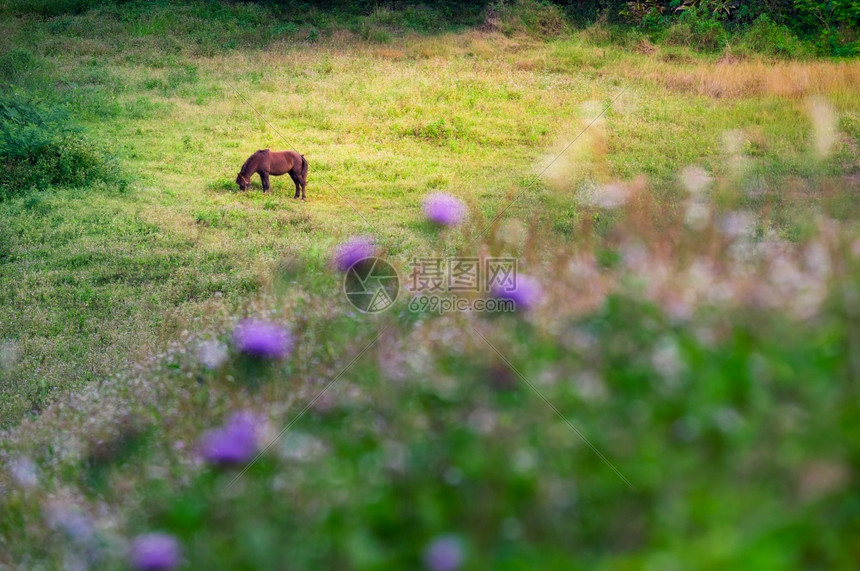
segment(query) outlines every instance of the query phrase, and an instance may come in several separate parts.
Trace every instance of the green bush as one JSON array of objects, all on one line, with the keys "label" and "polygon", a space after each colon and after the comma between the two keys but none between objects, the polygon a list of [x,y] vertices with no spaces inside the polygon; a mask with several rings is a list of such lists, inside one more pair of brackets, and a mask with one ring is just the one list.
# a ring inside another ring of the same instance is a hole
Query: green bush
[{"label": "green bush", "polygon": [[668,43],[687,46],[702,51],[717,51],[723,48],[727,42],[729,35],[718,14],[710,10],[708,6],[703,5],[698,7],[690,8],[683,11],[677,21],[666,30],[664,38]]},{"label": "green bush", "polygon": [[794,0],[794,8],[799,16],[798,20],[810,28],[830,30],[839,28],[855,26],[860,18],[860,4],[855,0]]},{"label": "green bush", "polygon": [[44,60],[33,55],[28,49],[16,48],[0,55],[0,85],[12,85],[20,87],[37,87],[45,84],[45,78],[49,71]]},{"label": "green bush", "polygon": [[426,33],[437,29],[439,22],[443,17],[438,13],[424,6],[407,6],[400,10],[393,10],[382,7],[377,8],[367,19],[368,24],[377,26],[392,30],[408,30]]},{"label": "green bush", "polygon": [[541,0],[516,0],[512,2],[500,1],[490,6],[490,13],[497,16],[501,31],[506,34],[524,34],[541,37],[551,37],[566,32],[569,28],[567,20],[562,10],[553,3]]},{"label": "green bush", "polygon": [[808,55],[810,49],[786,26],[775,23],[767,14],[761,16],[747,29],[741,34],[738,46],[741,52],[760,53],[787,58],[800,58]]},{"label": "green bush", "polygon": [[23,93],[14,91],[0,95],[0,187],[0,201],[29,189],[53,185],[79,187],[98,182],[122,182],[117,168],[108,154],[86,136],[81,128],[74,124],[67,109],[60,105],[51,105],[38,101]]},{"label": "green bush", "polygon": [[[657,35],[665,31],[666,38],[673,43],[690,46],[704,51],[718,49],[729,34],[740,34],[752,51],[778,56],[783,56],[813,51],[800,45],[806,41],[822,54],[841,56],[857,55],[860,46],[857,23],[860,19],[860,4],[855,0],[608,0],[588,2],[573,0],[557,0],[557,4],[567,5],[569,13],[601,9],[608,20],[633,25],[641,31]],[[762,33],[762,37],[754,38],[755,33]]]},{"label": "green bush", "polygon": [[794,21],[790,25],[794,28],[804,37],[814,39],[819,52],[831,55],[849,57],[860,53],[860,41],[858,41],[858,28],[857,23],[860,19],[860,3],[855,0],[794,0],[793,6],[795,11]]},{"label": "green bush", "polygon": [[365,40],[373,43],[384,44],[389,44],[392,40],[392,35],[386,28],[365,21],[361,21],[354,25],[352,30]]}]

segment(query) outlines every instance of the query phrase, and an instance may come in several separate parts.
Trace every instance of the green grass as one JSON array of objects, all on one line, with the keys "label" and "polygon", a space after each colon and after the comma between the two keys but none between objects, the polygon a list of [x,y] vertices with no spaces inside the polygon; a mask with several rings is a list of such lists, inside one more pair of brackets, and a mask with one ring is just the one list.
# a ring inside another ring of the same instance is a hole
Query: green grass
[{"label": "green grass", "polygon": [[[257,289],[266,266],[282,256],[325,251],[351,233],[374,231],[391,255],[409,257],[427,243],[418,206],[425,192],[440,189],[465,198],[482,216],[490,216],[626,87],[624,95],[509,213],[525,217],[536,201],[562,211],[575,211],[575,194],[582,185],[648,175],[660,200],[670,201],[678,168],[694,163],[725,175],[726,153],[720,140],[729,127],[751,137],[753,169],[770,188],[785,176],[818,177],[856,169],[856,134],[845,139],[847,163],[822,169],[808,151],[810,128],[803,99],[763,96],[719,99],[666,88],[663,72],[684,73],[691,64],[663,64],[655,57],[591,43],[586,33],[548,42],[473,33],[397,40],[383,46],[343,39],[299,45],[270,38],[262,51],[242,28],[265,19],[257,7],[236,7],[222,22],[194,3],[173,9],[158,6],[119,14],[112,8],[46,20],[8,19],[5,31],[18,56],[5,55],[10,82],[56,88],[97,140],[112,150],[139,182],[124,195],[105,188],[39,194],[3,205],[7,304],[18,318],[0,323],[0,338],[25,338],[27,359],[4,384],[0,417],[9,425],[27,410],[39,410],[55,390],[76,387],[122,365],[128,351],[105,351],[104,346],[153,348],[172,332],[163,314],[178,310],[184,315],[217,291],[227,295]],[[231,180],[246,157],[258,148],[288,148],[293,145],[310,159],[310,202],[293,204],[290,180],[275,179],[273,195],[262,197],[258,180],[248,195],[237,194]],[[830,94],[840,116],[852,117],[859,107],[855,91],[838,84]],[[217,34],[244,47],[209,55],[197,34]],[[630,77],[630,69],[656,69],[648,80]],[[816,202],[813,194],[795,199],[802,204]],[[33,80],[31,69],[48,70]],[[165,40],[176,46],[163,55]]]},{"label": "green grass", "polygon": [[[703,55],[679,46],[610,43],[600,26],[541,40],[508,22],[509,35],[470,29],[428,34],[427,13],[379,11],[339,29],[318,12],[290,22],[259,6],[193,2],[173,7],[137,3],[45,18],[11,15],[0,24],[0,72],[5,80],[67,108],[93,140],[111,150],[129,183],[19,190],[0,204],[0,416],[3,463],[24,456],[39,464],[39,487],[23,491],[0,470],[0,565],[61,567],[76,556],[95,566],[122,567],[124,538],[158,528],[181,538],[190,568],[277,568],[288,555],[297,568],[414,568],[431,538],[452,532],[464,539],[469,568],[848,566],[856,551],[856,377],[857,191],[860,100],[857,62]],[[514,255],[544,284],[548,306],[519,316],[415,315],[399,307],[377,318],[350,313],[327,261],[336,243],[368,232],[400,269],[419,254]],[[201,467],[192,456],[197,438],[238,408],[265,415],[271,438],[379,334],[380,339],[233,490],[224,489],[235,473]],[[249,313],[288,322],[298,342],[291,360],[254,370],[234,355],[215,371],[200,366],[196,347],[204,338],[228,342],[234,320]],[[255,149],[294,147],[311,163],[307,202],[294,201],[291,180],[273,177],[273,193],[238,192],[233,180],[242,163]],[[430,190],[455,194],[470,206],[470,223],[443,233],[424,222],[420,202]],[[678,182],[681,170],[699,164],[715,177],[706,202],[714,218],[699,230],[684,224],[691,200]],[[830,154],[817,156],[809,96],[823,96],[837,126]],[[81,508],[97,527],[97,546],[79,544],[55,523],[59,512]],[[619,181],[635,195],[623,209],[589,206],[588,195]],[[732,212],[752,213],[751,239],[727,236]],[[632,490],[573,431],[572,422],[634,486]],[[563,414],[562,420],[510,370],[506,359]],[[500,222],[471,244],[490,219],[524,189]],[[556,26],[539,13],[536,27]]]},{"label": "green grass", "polygon": [[59,391],[80,386],[107,376],[156,350],[164,336],[174,334],[178,317],[187,314],[187,308],[220,294],[234,300],[259,289],[259,278],[252,268],[237,268],[232,259],[236,253],[195,248],[196,237],[164,232],[157,222],[147,221],[142,211],[148,206],[129,196],[103,187],[85,191],[41,192],[0,206],[4,222],[1,232],[4,245],[2,306],[6,309],[2,326],[3,339],[17,341],[22,357],[13,371],[4,374],[2,396],[4,423],[16,422],[13,412],[38,411]]}]

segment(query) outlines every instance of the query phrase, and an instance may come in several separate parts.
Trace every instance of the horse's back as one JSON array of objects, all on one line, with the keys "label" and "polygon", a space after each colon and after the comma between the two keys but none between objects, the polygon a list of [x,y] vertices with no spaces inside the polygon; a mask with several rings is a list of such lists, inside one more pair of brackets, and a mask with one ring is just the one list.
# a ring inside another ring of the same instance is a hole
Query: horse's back
[{"label": "horse's back", "polygon": [[294,151],[289,150],[287,151],[270,151],[269,154],[271,160],[270,169],[270,173],[274,175],[283,175],[297,168],[300,170],[302,162],[301,155]]}]

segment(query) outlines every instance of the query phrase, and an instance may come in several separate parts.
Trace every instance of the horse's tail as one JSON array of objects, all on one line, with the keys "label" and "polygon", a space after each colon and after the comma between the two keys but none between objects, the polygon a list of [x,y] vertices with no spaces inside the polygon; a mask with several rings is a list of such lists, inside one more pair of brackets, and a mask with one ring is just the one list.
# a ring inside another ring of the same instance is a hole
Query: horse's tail
[{"label": "horse's tail", "polygon": [[302,178],[306,179],[308,172],[309,165],[304,155],[300,155],[302,160],[302,164],[301,168]]}]

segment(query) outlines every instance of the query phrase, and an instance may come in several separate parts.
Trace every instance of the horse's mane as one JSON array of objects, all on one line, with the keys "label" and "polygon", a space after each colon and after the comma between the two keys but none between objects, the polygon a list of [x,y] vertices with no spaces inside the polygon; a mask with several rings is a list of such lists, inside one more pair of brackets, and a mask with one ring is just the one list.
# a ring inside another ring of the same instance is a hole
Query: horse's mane
[{"label": "horse's mane", "polygon": [[245,162],[242,166],[239,174],[243,177],[247,178],[248,174],[256,171],[256,168],[261,158],[261,154],[268,153],[268,149],[261,149],[252,154]]}]

